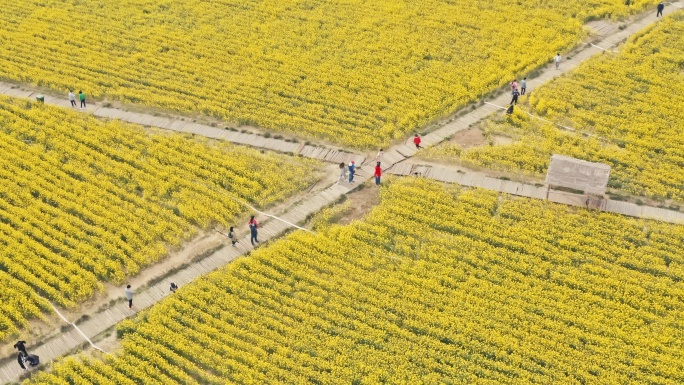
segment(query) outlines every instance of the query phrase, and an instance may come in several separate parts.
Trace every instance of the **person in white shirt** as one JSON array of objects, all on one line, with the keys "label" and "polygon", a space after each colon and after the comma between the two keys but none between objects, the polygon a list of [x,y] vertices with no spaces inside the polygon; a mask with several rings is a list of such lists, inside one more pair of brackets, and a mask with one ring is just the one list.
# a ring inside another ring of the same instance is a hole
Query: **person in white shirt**
[{"label": "person in white shirt", "polygon": [[557,55],[555,57],[555,67],[558,71],[560,63],[561,59],[561,57],[559,53],[557,53]]},{"label": "person in white shirt", "polygon": [[75,95],[73,91],[69,89],[68,98],[70,102],[72,107],[76,107]]},{"label": "person in white shirt", "polygon": [[380,149],[376,156],[375,161],[378,162],[382,162],[384,154],[384,150],[382,149]]},{"label": "person in white shirt", "polygon": [[131,285],[127,285],[127,286],[124,292],[125,296],[128,301],[129,307],[129,309],[132,309],[133,297],[134,292],[133,291],[132,292]]}]

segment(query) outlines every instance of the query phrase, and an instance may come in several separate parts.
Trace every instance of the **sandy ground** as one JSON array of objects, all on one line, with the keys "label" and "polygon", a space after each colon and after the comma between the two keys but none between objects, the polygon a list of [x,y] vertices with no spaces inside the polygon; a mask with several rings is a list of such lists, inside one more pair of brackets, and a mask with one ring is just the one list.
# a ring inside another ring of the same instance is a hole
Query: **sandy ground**
[{"label": "sandy ground", "polygon": [[466,130],[461,131],[457,133],[453,136],[449,142],[452,143],[459,144],[463,149],[467,148],[480,146],[486,144],[486,139],[482,130],[478,127],[474,127]]}]

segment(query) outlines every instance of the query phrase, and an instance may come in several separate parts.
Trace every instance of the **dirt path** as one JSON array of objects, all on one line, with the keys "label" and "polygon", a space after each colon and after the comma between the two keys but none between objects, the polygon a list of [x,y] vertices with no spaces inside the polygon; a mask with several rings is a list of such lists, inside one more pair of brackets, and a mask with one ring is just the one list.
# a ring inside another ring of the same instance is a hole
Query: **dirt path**
[{"label": "dirt path", "polygon": [[[206,125],[103,106],[94,106],[88,111],[97,115],[171,130],[191,133],[277,151],[290,152],[334,163],[345,162],[355,158],[357,165],[362,165],[356,177],[359,184],[371,178],[375,158],[369,157],[363,165],[364,156],[349,152],[305,145],[279,139],[270,140],[262,136],[220,129]],[[205,258],[171,274],[168,278],[150,285],[145,290],[138,290],[135,299],[135,308],[132,312],[121,302],[113,303],[99,312],[84,319],[79,325],[86,335],[93,337],[110,328],[120,321],[162,300],[168,295],[168,282],[175,282],[182,286],[204,274],[211,272],[250,252],[252,248],[248,236],[241,239],[238,247],[224,246]],[[283,220],[269,219],[261,230],[259,237],[264,241],[273,240],[293,227],[289,223],[303,223],[308,217],[335,202],[350,191],[350,184],[329,184],[331,179],[329,174],[325,189],[308,194],[295,203],[283,205],[278,215]],[[548,66],[541,69],[538,76],[528,81],[528,89],[532,90],[542,84],[575,68],[583,61],[605,49],[612,49],[630,36],[657,20],[654,12],[649,11],[647,15],[634,19],[621,29],[608,28],[609,34],[595,41],[593,45],[584,45],[573,52],[572,58],[563,62],[560,71]],[[484,104],[466,113],[462,112],[443,122],[440,127],[423,137],[423,147],[434,146],[497,111],[496,107]],[[84,343],[83,337],[71,328],[49,339],[39,346],[32,346],[30,350],[38,354],[45,363],[73,351]],[[385,170],[413,156],[417,152],[410,139],[404,144],[396,145],[385,152],[382,165]],[[0,378],[5,382],[16,381],[22,374],[11,356],[0,365]],[[30,89],[24,90],[8,83],[0,83],[0,93],[12,96],[31,97],[37,92]],[[431,170],[428,176],[447,181],[453,180],[469,186],[467,178],[454,177],[453,170]],[[506,192],[511,189],[503,187],[503,182],[518,183],[489,177],[485,175],[480,187]],[[667,220],[670,212],[661,213],[657,210],[643,206],[641,214],[648,218],[656,213],[656,219]],[[510,97],[505,93],[486,101],[504,106]],[[539,196],[538,186],[527,185],[520,188],[530,189],[531,193],[525,196]],[[46,103],[60,105],[69,103],[62,100],[46,97]],[[678,10],[679,5],[666,7],[665,15]],[[390,172],[401,174],[399,166]],[[631,215],[635,212],[621,212],[626,215]],[[368,208],[360,208],[362,213]],[[112,299],[117,294],[113,290]],[[366,188],[375,188],[372,184]]]}]

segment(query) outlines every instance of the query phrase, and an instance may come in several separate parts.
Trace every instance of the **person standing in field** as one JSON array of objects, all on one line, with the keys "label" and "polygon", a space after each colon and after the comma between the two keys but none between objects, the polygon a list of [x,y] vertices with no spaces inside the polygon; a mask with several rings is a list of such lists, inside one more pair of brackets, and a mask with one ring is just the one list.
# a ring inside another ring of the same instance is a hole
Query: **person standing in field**
[{"label": "person standing in field", "polygon": [[125,296],[128,301],[129,310],[130,309],[132,309],[133,305],[133,297],[134,293],[132,289],[131,290],[131,285],[127,285],[127,286],[124,292]]},{"label": "person standing in field", "polygon": [[558,71],[561,60],[561,57],[559,53],[558,52],[554,59],[555,63],[555,67]]},{"label": "person standing in field", "polygon": [[248,223],[248,225],[250,229],[251,239],[250,239],[252,246],[253,244],[254,247],[255,243],[260,243],[259,242],[257,238],[258,237],[258,233],[257,229],[259,225],[257,220],[256,220],[254,215],[252,215]]},{"label": "person standing in field", "polygon": [[75,99],[75,95],[73,91],[71,90],[69,90],[68,94],[68,98],[72,107],[76,107],[77,105]]},{"label": "person standing in field", "polygon": [[517,104],[518,99],[519,95],[519,91],[517,89],[513,89],[512,92],[512,99],[510,103],[508,104],[514,105],[512,104]]},{"label": "person standing in field", "polygon": [[520,94],[523,95],[525,95],[526,91],[526,76],[521,82],[521,90]]},{"label": "person standing in field", "polygon": [[348,168],[349,174],[349,183],[353,183],[354,176],[355,172],[355,162],[353,161],[352,160],[349,164]]},{"label": "person standing in field", "polygon": [[85,108],[86,106],[86,95],[81,91],[79,91],[80,108]]},{"label": "person standing in field", "polygon": [[420,143],[421,145],[421,139],[419,135],[420,134],[415,134],[413,141],[417,149],[419,149],[421,148]]},{"label": "person standing in field", "polygon": [[657,9],[657,17],[659,17],[663,16],[664,4],[662,1],[658,4]]},{"label": "person standing in field", "polygon": [[347,178],[346,172],[347,170],[343,161],[339,165],[339,175],[338,179],[337,184],[339,184],[346,180]]},{"label": "person standing in field", "polygon": [[375,169],[374,175],[375,179],[376,185],[380,185],[381,178],[382,172],[381,166],[381,162],[377,162]]}]

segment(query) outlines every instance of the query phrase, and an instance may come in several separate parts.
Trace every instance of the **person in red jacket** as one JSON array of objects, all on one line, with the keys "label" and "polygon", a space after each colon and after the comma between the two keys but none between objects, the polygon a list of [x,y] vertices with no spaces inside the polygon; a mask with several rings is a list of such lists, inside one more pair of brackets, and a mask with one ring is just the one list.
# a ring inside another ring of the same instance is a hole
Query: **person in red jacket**
[{"label": "person in red jacket", "polygon": [[380,183],[382,172],[382,170],[380,164],[382,163],[378,162],[377,161],[377,165],[376,165],[374,174],[376,185],[379,185]]},{"label": "person in red jacket", "polygon": [[420,143],[421,145],[421,139],[419,135],[417,134],[415,134],[413,141],[417,149],[419,149],[421,148]]}]

